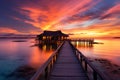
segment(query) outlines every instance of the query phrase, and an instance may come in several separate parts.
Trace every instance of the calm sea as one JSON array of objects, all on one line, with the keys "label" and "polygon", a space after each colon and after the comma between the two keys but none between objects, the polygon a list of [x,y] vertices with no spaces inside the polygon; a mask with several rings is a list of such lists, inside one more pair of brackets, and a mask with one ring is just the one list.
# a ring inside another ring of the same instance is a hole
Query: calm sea
[{"label": "calm sea", "polygon": [[53,46],[47,46],[45,45],[41,46],[37,47],[39,46],[33,46],[36,44],[34,43],[35,41],[31,39],[29,40],[24,40],[26,41],[25,43],[23,39],[22,41],[24,42],[18,42],[21,40],[11,39],[1,39],[0,42],[0,80],[23,80],[20,78],[18,78],[14,76],[10,77],[10,75],[8,78],[8,74],[9,75],[15,71],[17,69],[22,66],[26,65],[36,68],[40,67],[49,57],[53,52],[55,50],[51,47]]},{"label": "calm sea", "polygon": [[108,61],[110,61],[114,64],[116,64],[120,66],[120,39],[97,39],[94,41],[99,43],[100,44],[95,44],[87,46],[84,45],[79,43],[80,42],[72,43],[87,57],[96,59],[95,58],[110,60]]},{"label": "calm sea", "polygon": [[[0,80],[21,80],[23,79],[14,76],[10,77],[7,76],[9,75],[13,72],[18,68],[21,66],[26,65],[28,65],[32,67],[37,68],[41,66],[49,57],[53,52],[56,49],[52,49],[54,48],[50,46],[48,48],[48,44],[46,47],[45,45],[40,47],[36,46],[34,46],[34,40],[30,39],[26,40],[26,42],[17,42],[17,40],[13,39],[1,39],[0,42]],[[115,64],[116,64],[120,65],[120,39],[98,39],[100,40],[95,40],[95,42],[99,42],[102,44],[95,44],[91,46],[85,47],[86,46],[81,46],[78,41],[76,44],[74,43],[76,46],[85,56],[93,58],[102,58],[107,59],[111,61]]]}]

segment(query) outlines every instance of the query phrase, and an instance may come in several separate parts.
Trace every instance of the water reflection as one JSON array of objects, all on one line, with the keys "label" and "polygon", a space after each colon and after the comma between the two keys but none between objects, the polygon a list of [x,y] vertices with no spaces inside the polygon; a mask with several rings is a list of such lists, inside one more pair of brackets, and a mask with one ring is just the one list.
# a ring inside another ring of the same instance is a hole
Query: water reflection
[{"label": "water reflection", "polygon": [[[20,78],[20,77],[16,77],[16,74],[11,74],[14,72],[21,70],[21,66],[23,70],[24,66],[26,70],[26,65],[28,69],[32,67],[32,68],[36,69],[40,67],[42,64],[46,62],[51,55],[55,50],[59,44],[42,44],[38,46],[30,46],[35,44],[35,42],[32,38],[32,40],[27,39],[27,41],[25,42],[15,42],[15,39],[4,39],[2,40],[1,38],[0,43],[0,80],[18,80],[18,78],[21,80],[25,80]],[[8,77],[7,77],[8,75],[13,75]],[[26,73],[25,71],[24,73]]]},{"label": "water reflection", "polygon": [[78,48],[79,47],[80,48],[81,47],[90,48],[94,47],[92,46],[94,45],[87,42],[74,41],[72,41],[72,43],[74,46]]},{"label": "water reflection", "polygon": [[[84,54],[90,61],[99,71],[103,73],[103,75],[108,76],[106,77],[111,76],[112,76],[114,77],[110,79],[115,80],[119,80],[120,78],[120,40],[118,39],[98,39],[100,40],[95,40],[96,43],[91,46],[84,46],[84,44],[78,42],[74,43],[73,41],[73,45],[75,45],[77,49],[79,49],[82,54]],[[91,72],[89,75],[92,74]],[[100,44],[95,44],[98,43]],[[104,44],[101,44],[102,43]],[[115,77],[117,78],[114,78]]]},{"label": "water reflection", "polygon": [[118,44],[120,44],[120,40],[112,39],[98,39],[94,41],[100,43],[105,43],[103,44],[91,44],[91,45],[84,43],[76,42],[72,42],[73,45],[83,53],[86,57],[95,58],[101,58],[109,60],[115,64],[120,65],[120,61],[119,63],[120,59],[120,48],[119,50],[120,45]]},{"label": "water reflection", "polygon": [[55,43],[53,44],[40,44],[35,47],[33,47],[33,50],[29,60],[30,60],[29,63],[30,63],[32,67],[37,68],[41,66],[41,65],[47,61],[47,60],[51,55],[57,48],[57,47],[60,45]]},{"label": "water reflection", "polygon": [[53,43],[51,44],[39,44],[38,46],[41,50],[46,51],[56,50],[58,46],[58,44],[57,43]]}]

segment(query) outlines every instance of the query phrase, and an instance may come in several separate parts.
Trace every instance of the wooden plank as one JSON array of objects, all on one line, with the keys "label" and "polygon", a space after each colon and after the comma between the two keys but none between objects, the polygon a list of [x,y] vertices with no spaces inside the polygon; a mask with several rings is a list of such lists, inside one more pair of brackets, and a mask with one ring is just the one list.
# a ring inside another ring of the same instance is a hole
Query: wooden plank
[{"label": "wooden plank", "polygon": [[62,47],[59,53],[56,63],[55,63],[52,71],[51,71],[49,79],[52,80],[88,80],[88,78],[81,65],[80,64],[80,63],[75,55],[71,46],[69,43],[69,42],[66,41],[64,45]]},{"label": "wooden plank", "polygon": [[83,70],[81,66],[79,65],[81,64],[73,64],[75,66],[72,66],[72,64],[62,64],[63,65],[59,64],[56,64],[55,63],[54,68],[59,68],[68,69],[72,69],[81,68],[79,69]]},{"label": "wooden plank", "polygon": [[85,77],[86,76],[84,72],[80,70],[76,69],[72,70],[73,69],[64,69],[60,68],[62,69],[54,69],[52,73],[51,72],[51,76],[64,76],[62,77],[66,76],[70,76],[69,77],[71,76],[76,77],[74,76],[78,77],[83,76]]},{"label": "wooden plank", "polygon": [[86,77],[50,77],[50,80],[88,80],[88,78]]}]

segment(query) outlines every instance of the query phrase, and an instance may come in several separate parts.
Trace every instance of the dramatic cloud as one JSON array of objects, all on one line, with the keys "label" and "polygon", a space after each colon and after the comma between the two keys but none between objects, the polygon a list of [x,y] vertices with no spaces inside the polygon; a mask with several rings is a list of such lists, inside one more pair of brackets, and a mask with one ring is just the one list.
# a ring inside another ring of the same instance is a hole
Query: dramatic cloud
[{"label": "dramatic cloud", "polygon": [[114,33],[114,36],[120,36],[120,31],[117,29],[120,29],[120,8],[119,10],[120,5],[120,1],[118,0],[51,0],[24,0],[26,1],[18,0],[1,0],[0,3],[0,13],[1,11],[0,18],[0,28],[2,28],[3,30],[3,26],[5,26],[4,28],[6,31],[7,33],[7,29],[11,29],[16,31],[17,34],[17,32],[22,33],[30,33],[34,34],[39,33],[44,30],[57,30],[59,29],[64,31],[64,32],[78,35],[82,35],[81,34],[86,37],[96,34],[96,35],[92,37],[101,37],[110,36],[111,38],[111,33]]},{"label": "dramatic cloud", "polygon": [[7,32],[12,33],[19,33],[19,32],[13,29],[5,28],[0,28],[0,33],[2,33],[2,34]]}]

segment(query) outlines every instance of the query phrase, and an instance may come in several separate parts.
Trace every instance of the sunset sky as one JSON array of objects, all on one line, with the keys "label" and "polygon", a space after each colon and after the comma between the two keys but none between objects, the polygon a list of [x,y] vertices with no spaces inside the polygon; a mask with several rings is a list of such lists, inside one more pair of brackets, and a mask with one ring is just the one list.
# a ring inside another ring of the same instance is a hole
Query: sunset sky
[{"label": "sunset sky", "polygon": [[119,36],[120,38],[120,0],[0,0],[0,34],[10,33],[21,34],[38,34],[45,30],[61,30],[65,33],[70,34],[75,34],[71,36],[78,37],[112,37]]}]

